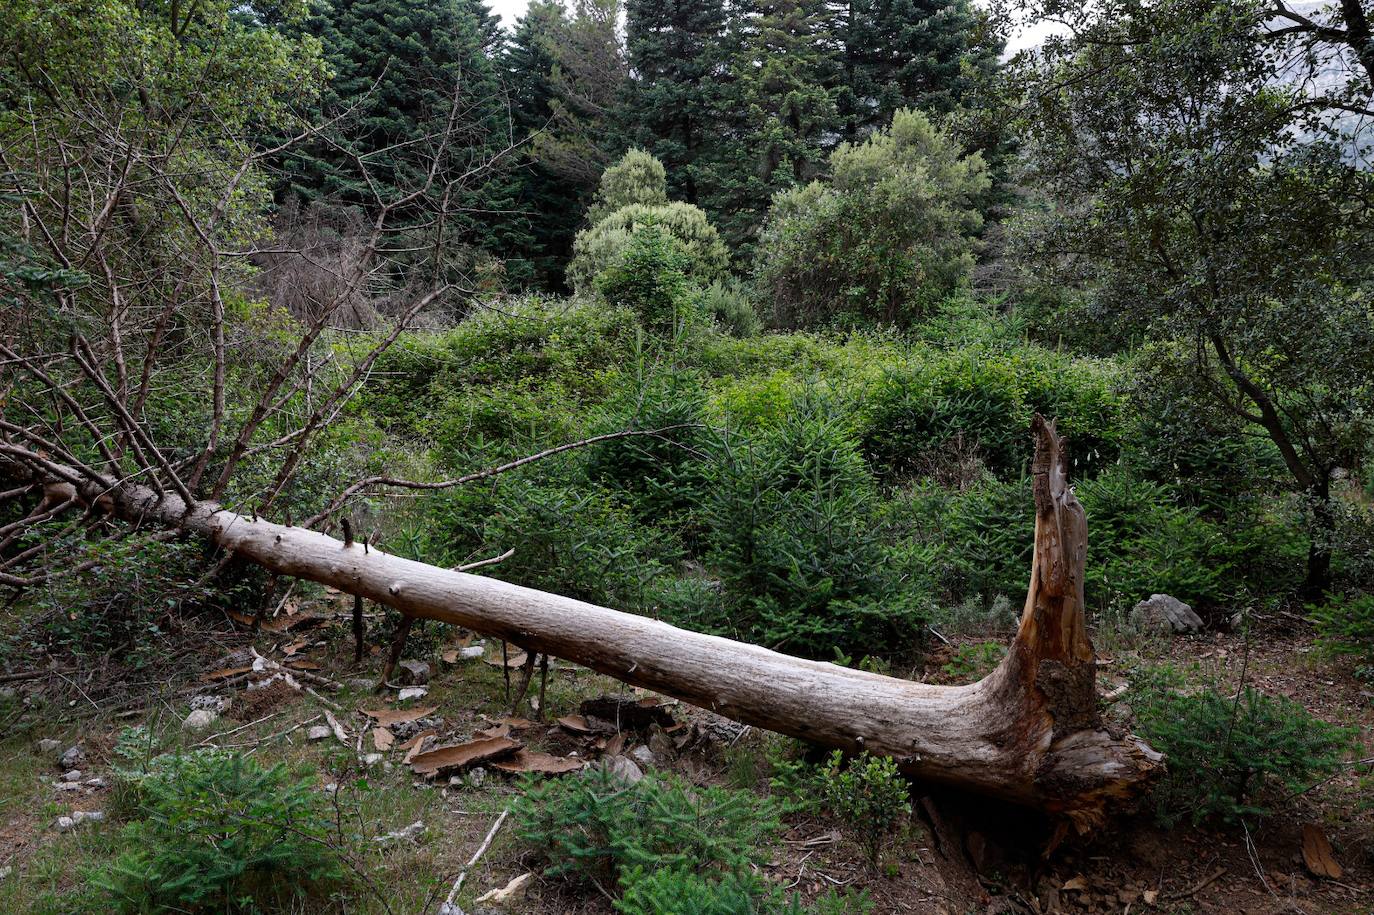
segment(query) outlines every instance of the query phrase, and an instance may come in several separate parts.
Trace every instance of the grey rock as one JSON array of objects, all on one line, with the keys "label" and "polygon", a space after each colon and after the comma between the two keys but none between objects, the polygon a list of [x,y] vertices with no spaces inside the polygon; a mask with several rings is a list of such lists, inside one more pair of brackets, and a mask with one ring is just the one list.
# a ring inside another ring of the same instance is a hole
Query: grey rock
[{"label": "grey rock", "polygon": [[627,785],[635,785],[644,778],[644,774],[638,765],[628,757],[620,755],[605,758],[601,761],[601,765],[614,778]]},{"label": "grey rock", "polygon": [[633,749],[629,754],[632,759],[641,766],[646,767],[654,766],[656,760],[655,755],[647,746],[642,745]]},{"label": "grey rock", "polygon": [[1137,604],[1132,612],[1132,619],[1140,626],[1181,634],[1200,632],[1204,624],[1190,606],[1171,596],[1162,594],[1154,594],[1148,599]]},{"label": "grey rock", "polygon": [[82,777],[82,771],[77,769],[71,769],[61,775],[61,781],[68,782],[74,782],[79,781]]},{"label": "grey rock", "polygon": [[421,685],[429,682],[431,671],[429,664],[421,660],[412,659],[400,662],[398,672],[401,683],[409,685]]},{"label": "grey rock", "polygon": [[9,877],[13,870],[13,866],[5,866],[0,868],[0,880],[2,880]]},{"label": "grey rock", "polygon": [[383,762],[383,755],[380,753],[370,753],[365,755],[362,759],[363,764],[369,767],[377,765]]},{"label": "grey rock", "polygon": [[485,647],[482,643],[466,647],[459,650],[458,656],[460,659],[467,660],[479,659],[483,657],[485,653]]},{"label": "grey rock", "polygon": [[78,825],[84,822],[89,822],[96,823],[105,821],[107,815],[102,811],[74,811],[70,818]]},{"label": "grey rock", "polygon": [[217,713],[223,712],[229,704],[229,700],[223,697],[205,694],[193,697],[188,706],[193,710],[200,710],[204,709],[213,711]]},{"label": "grey rock", "polygon": [[71,782],[58,782],[54,784],[55,791],[64,792],[72,792],[79,791],[83,788],[79,783]]},{"label": "grey rock", "polygon": [[421,698],[428,694],[427,687],[420,686],[402,688],[398,694],[398,701],[403,701]]},{"label": "grey rock", "polygon": [[76,822],[73,817],[67,816],[59,816],[55,824],[57,829],[62,832],[68,832],[76,826]]},{"label": "grey rock", "polygon": [[63,770],[70,770],[80,768],[85,762],[85,754],[83,748],[78,744],[72,746],[65,751],[60,758],[59,763]]},{"label": "grey rock", "polygon": [[40,752],[46,754],[52,754],[57,752],[61,747],[61,741],[51,738],[42,738],[37,743],[37,747]]},{"label": "grey rock", "polygon": [[207,729],[218,717],[218,713],[210,709],[196,709],[187,716],[182,725],[183,729],[197,731]]},{"label": "grey rock", "polygon": [[307,732],[307,740],[314,741],[327,740],[332,736],[332,732],[331,728],[325,725],[318,725],[309,728]]},{"label": "grey rock", "polygon": [[108,784],[107,780],[102,777],[94,777],[85,781],[84,784],[87,788],[97,790],[107,788]]}]

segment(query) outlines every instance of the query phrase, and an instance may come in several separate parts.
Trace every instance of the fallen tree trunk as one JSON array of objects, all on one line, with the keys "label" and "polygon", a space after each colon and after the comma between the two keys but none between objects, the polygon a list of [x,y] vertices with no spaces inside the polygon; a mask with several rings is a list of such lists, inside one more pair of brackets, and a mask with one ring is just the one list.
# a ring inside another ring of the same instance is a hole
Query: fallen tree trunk
[{"label": "fallen tree trunk", "polygon": [[795,657],[501,581],[443,569],[314,532],[235,514],[206,501],[188,504],[169,492],[160,498],[149,488],[90,483],[74,470],[48,463],[44,481],[67,480],[87,503],[109,506],[126,519],[182,527],[274,572],[316,581],[394,608],[407,615],[453,623],[597,670],[630,684],[649,688],[748,724],[848,751],[866,751],[898,758],[903,772],[1063,815],[1083,832],[1102,823],[1109,808],[1132,799],[1162,769],[1161,757],[1136,737],[1115,737],[1101,728],[1096,709],[1094,655],[1082,614],[1086,527],[1083,511],[1067,484],[1062,444],[1051,423],[1035,417],[1035,547],[1030,587],[1018,632],[1002,665],[979,683],[954,687],[922,684]]}]

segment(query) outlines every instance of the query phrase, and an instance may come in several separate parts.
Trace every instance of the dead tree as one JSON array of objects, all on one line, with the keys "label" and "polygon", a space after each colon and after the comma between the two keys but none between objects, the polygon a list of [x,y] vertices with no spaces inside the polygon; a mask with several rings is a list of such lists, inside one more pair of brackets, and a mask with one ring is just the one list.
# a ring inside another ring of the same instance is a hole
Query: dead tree
[{"label": "dead tree", "polygon": [[284,575],[313,580],[397,609],[407,616],[453,623],[594,669],[633,685],[647,687],[743,722],[831,747],[895,756],[906,773],[1060,814],[1082,831],[1100,825],[1113,805],[1131,801],[1161,769],[1161,757],[1135,736],[1116,737],[1101,727],[1096,710],[1094,653],[1084,624],[1083,601],[1086,525],[1083,511],[1067,483],[1063,446],[1051,423],[1035,418],[1035,549],[1030,587],[1018,632],[1004,662],[986,678],[968,686],[933,686],[799,658],[486,577],[453,571],[344,543],[317,532],[240,515],[203,501],[187,502],[175,494],[98,478],[1,444],[10,481],[70,482],[84,505],[112,496],[114,511],[124,518],[169,525],[209,538],[223,549]]},{"label": "dead tree", "polygon": [[[458,202],[516,145],[472,162],[457,127],[466,100],[456,86],[451,110],[425,142],[407,145],[409,185],[375,202],[345,256],[318,262],[312,253],[264,241],[262,213],[240,211],[268,164],[292,142],[322,137],[308,124],[276,148],[255,148],[229,125],[191,120],[206,108],[193,97],[167,110],[132,93],[71,92],[43,83],[44,102],[0,125],[1,192],[20,203],[0,210],[0,238],[36,252],[20,283],[0,270],[0,506],[27,501],[30,512],[0,516],[0,586],[21,590],[96,566],[47,556],[46,544],[116,532],[153,539],[194,535],[280,576],[313,580],[402,612],[405,627],[420,617],[461,625],[544,657],[557,656],[754,725],[841,749],[895,756],[906,772],[1049,811],[1084,829],[1100,824],[1113,803],[1131,800],[1160,768],[1160,757],[1138,740],[1103,731],[1095,713],[1093,653],[1083,618],[1084,516],[1066,481],[1063,447],[1050,422],[1035,423],[1035,560],[1021,628],[1004,663],[980,683],[953,688],[928,685],[802,659],[551,594],[391,555],[361,540],[339,541],[319,531],[350,496],[370,488],[440,489],[482,479],[608,436],[593,438],[454,479],[423,482],[378,474],[356,482],[303,526],[292,526],[283,505],[307,455],[370,375],[382,354],[427,308],[464,295],[453,233],[465,224]],[[249,262],[267,256],[287,278],[310,266],[331,275],[299,286],[296,305],[253,318],[235,317],[233,297],[254,286]],[[139,87],[143,60],[134,54],[122,78]],[[358,158],[358,173],[373,187],[367,160]],[[374,324],[364,333],[350,329],[361,315]],[[663,432],[627,428],[608,437]]]}]

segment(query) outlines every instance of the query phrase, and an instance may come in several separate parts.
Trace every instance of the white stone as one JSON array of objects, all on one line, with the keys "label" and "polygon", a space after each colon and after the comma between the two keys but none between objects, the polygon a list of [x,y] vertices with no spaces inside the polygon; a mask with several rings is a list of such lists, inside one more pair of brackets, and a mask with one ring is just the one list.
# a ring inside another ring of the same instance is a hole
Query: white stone
[{"label": "white stone", "polygon": [[1171,596],[1162,594],[1153,594],[1150,598],[1137,604],[1132,611],[1132,619],[1141,625],[1180,634],[1199,632],[1205,625],[1189,605]]},{"label": "white stone", "polygon": [[62,774],[61,780],[65,782],[74,782],[79,781],[82,777],[82,771],[78,769],[72,769]]},{"label": "white stone", "polygon": [[641,745],[631,750],[630,757],[641,766],[647,767],[652,766],[655,762],[655,754],[646,746]]},{"label": "white stone", "polygon": [[308,729],[307,734],[308,740],[313,741],[328,740],[332,735],[332,731],[327,725],[317,725]]},{"label": "white stone", "polygon": [[604,758],[600,764],[617,780],[627,785],[635,785],[644,778],[643,772],[634,761],[624,755],[618,755]]},{"label": "white stone", "polygon": [[75,827],[76,822],[71,816],[59,816],[56,821],[56,828],[60,831],[64,832],[69,831]]},{"label": "white stone", "polygon": [[383,755],[380,753],[369,753],[364,756],[362,760],[365,765],[371,767],[383,762]]},{"label": "white stone", "polygon": [[42,738],[37,743],[37,747],[40,752],[46,754],[51,753],[55,753],[61,748],[61,741],[51,738]]},{"label": "white stone", "polygon": [[184,721],[182,727],[187,730],[199,731],[209,727],[218,717],[218,713],[210,709],[198,709],[191,712]]},{"label": "white stone", "polygon": [[419,686],[415,687],[409,687],[401,689],[398,695],[398,700],[403,701],[421,698],[426,695],[428,691],[426,687]]}]

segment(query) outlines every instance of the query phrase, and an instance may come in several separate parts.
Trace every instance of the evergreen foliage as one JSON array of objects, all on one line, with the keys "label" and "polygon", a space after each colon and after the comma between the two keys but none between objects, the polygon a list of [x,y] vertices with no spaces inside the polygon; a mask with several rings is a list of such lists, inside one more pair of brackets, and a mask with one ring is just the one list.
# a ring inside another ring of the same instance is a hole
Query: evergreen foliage
[{"label": "evergreen foliage", "polygon": [[917,111],[903,110],[896,114],[890,127],[858,145],[842,145],[830,158],[832,176],[828,183],[814,182],[776,197],[760,244],[755,268],[761,298],[771,302],[773,325],[786,328],[873,323],[908,325],[919,320],[967,280],[973,264],[974,233],[982,223],[973,199],[990,185],[980,154],[964,155],[957,145]]}]

